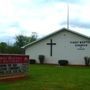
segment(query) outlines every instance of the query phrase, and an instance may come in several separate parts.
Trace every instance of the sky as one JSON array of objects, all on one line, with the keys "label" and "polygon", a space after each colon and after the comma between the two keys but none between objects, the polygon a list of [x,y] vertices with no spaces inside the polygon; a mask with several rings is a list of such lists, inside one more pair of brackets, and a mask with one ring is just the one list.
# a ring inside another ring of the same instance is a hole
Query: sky
[{"label": "sky", "polygon": [[61,29],[65,27],[67,28],[67,3],[69,6],[69,28],[74,31],[84,34],[88,36],[90,36],[90,5],[90,0],[0,0],[0,42],[6,42],[11,43],[15,41],[15,37],[18,35],[22,34],[28,36],[29,36],[33,33],[31,32],[36,32],[38,36],[38,38],[40,38],[56,31]]}]

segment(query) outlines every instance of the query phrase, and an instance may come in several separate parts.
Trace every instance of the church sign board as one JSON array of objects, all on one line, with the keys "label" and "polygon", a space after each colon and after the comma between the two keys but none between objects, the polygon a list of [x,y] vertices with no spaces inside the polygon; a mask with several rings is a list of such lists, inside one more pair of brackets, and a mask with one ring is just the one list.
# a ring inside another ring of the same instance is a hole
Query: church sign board
[{"label": "church sign board", "polygon": [[18,78],[23,77],[27,74],[28,65],[29,57],[28,55],[20,55],[16,54],[18,55],[14,54],[1,54],[0,57],[0,80],[9,78],[13,78],[13,77],[17,78],[20,77]]}]

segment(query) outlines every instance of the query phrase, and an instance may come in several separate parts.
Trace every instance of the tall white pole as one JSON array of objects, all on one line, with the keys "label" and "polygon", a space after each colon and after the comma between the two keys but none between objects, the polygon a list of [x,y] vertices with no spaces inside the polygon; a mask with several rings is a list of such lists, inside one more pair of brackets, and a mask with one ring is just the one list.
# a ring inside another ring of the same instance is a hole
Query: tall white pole
[{"label": "tall white pole", "polygon": [[67,29],[69,29],[69,3],[67,1]]}]

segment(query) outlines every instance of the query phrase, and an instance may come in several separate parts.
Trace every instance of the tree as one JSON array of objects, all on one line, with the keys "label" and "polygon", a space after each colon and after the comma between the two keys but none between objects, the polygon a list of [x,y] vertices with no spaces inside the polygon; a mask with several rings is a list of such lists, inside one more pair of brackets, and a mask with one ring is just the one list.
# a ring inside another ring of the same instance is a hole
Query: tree
[{"label": "tree", "polygon": [[23,54],[24,53],[24,49],[20,48],[23,46],[36,40],[37,40],[37,35],[34,31],[30,37],[29,37],[22,35],[20,35],[16,36],[16,42],[14,44],[14,49],[15,47],[17,49],[17,53],[19,53]]},{"label": "tree", "polygon": [[37,35],[34,31],[34,33],[32,33],[31,37],[23,36],[25,35],[20,35],[16,36],[16,42],[13,44],[18,47],[22,47],[23,46],[36,40],[37,40]]},{"label": "tree", "polygon": [[7,53],[7,47],[8,47],[7,43],[3,42],[1,42],[0,45],[0,53]]},{"label": "tree", "polygon": [[16,36],[16,40],[14,44],[12,45],[8,44],[5,42],[1,42],[0,45],[0,53],[5,54],[24,54],[24,49],[20,48],[23,46],[27,44],[36,40],[37,40],[37,34],[35,33],[31,33],[33,34],[29,37],[22,35],[20,35]]},{"label": "tree", "polygon": [[26,44],[27,40],[26,38],[28,37],[22,35],[18,35],[17,37],[16,35],[16,42],[14,44],[15,46],[20,47],[21,47]]}]

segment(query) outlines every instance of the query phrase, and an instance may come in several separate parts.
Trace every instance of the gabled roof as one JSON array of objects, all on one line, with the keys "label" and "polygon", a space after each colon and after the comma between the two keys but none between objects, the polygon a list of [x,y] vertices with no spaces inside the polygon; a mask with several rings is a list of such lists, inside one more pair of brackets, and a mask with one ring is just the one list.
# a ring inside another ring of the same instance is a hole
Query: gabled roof
[{"label": "gabled roof", "polygon": [[35,41],[24,46],[22,48],[26,49],[27,48],[39,42],[52,36],[60,32],[64,31],[68,31],[72,33],[76,34],[85,38],[90,39],[90,37],[87,36],[77,32],[71,30],[69,29],[63,28],[55,32],[44,37]]}]

